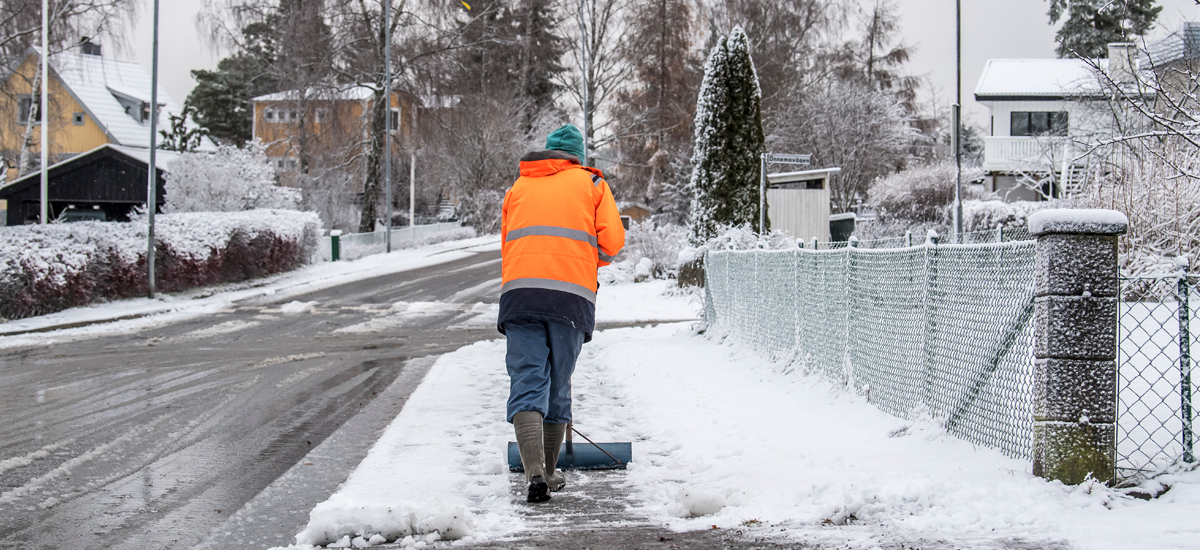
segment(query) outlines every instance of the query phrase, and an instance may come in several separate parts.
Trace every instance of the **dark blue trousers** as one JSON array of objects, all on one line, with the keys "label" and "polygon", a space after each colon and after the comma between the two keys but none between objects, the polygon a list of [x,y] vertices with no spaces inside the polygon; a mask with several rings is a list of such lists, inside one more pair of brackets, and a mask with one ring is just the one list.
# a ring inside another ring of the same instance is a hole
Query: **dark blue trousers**
[{"label": "dark blue trousers", "polygon": [[516,413],[526,411],[539,411],[545,423],[567,423],[571,421],[571,393],[570,380],[584,340],[584,332],[567,324],[534,320],[505,321],[504,326],[507,342],[506,366],[510,379],[510,394],[507,405],[507,419],[510,423]]}]

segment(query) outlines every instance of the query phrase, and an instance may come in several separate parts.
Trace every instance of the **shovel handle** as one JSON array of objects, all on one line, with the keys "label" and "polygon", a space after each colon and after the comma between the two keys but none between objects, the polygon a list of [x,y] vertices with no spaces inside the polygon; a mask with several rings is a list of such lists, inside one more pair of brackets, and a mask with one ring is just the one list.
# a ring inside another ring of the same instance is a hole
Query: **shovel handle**
[{"label": "shovel handle", "polygon": [[588,437],[577,430],[573,428],[573,424],[569,424],[568,438],[570,436],[570,432],[573,431],[577,433],[595,447],[614,461],[617,465],[624,465],[621,461],[588,438]]},{"label": "shovel handle", "polygon": [[574,430],[573,423],[568,422],[568,429],[566,432],[565,440],[566,452],[573,455],[573,448],[572,433]]}]

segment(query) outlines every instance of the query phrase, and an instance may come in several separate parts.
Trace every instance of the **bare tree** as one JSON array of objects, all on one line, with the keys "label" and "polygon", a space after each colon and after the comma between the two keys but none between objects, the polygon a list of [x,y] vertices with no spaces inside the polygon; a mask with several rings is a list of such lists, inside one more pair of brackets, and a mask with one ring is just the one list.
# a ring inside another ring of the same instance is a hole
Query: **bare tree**
[{"label": "bare tree", "polygon": [[630,0],[578,0],[578,4],[566,1],[564,9],[575,10],[575,33],[572,38],[577,47],[571,50],[576,72],[564,78],[562,84],[572,99],[583,111],[585,130],[585,151],[589,165],[595,165],[592,152],[608,146],[615,138],[611,119],[605,111],[610,105],[610,101],[621,88],[625,86],[632,69],[621,56],[621,45],[628,39],[628,29],[625,19],[626,11],[630,4]]},{"label": "bare tree", "polygon": [[778,150],[801,151],[812,154],[814,164],[841,167],[842,171],[830,183],[832,208],[836,212],[849,212],[859,200],[866,200],[868,187],[876,178],[898,170],[904,166],[907,152],[916,132],[910,123],[910,116],[899,98],[891,94],[880,92],[862,81],[837,81],[825,89],[812,91],[805,100],[788,106],[779,116],[775,132],[769,144]]}]

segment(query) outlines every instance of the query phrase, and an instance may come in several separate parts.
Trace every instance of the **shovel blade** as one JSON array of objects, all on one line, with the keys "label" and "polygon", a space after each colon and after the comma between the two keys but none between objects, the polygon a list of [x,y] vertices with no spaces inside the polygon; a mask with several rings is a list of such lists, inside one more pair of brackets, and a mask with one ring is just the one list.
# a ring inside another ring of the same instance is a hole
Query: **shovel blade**
[{"label": "shovel blade", "polygon": [[[603,442],[598,444],[603,450],[617,459],[615,461],[591,443],[573,443],[573,452],[568,453],[565,442],[560,449],[559,457],[556,468],[562,470],[596,470],[625,469],[627,464],[632,460],[631,442]],[[515,442],[508,442],[508,459],[510,470],[516,472],[524,471],[518,446]]]}]

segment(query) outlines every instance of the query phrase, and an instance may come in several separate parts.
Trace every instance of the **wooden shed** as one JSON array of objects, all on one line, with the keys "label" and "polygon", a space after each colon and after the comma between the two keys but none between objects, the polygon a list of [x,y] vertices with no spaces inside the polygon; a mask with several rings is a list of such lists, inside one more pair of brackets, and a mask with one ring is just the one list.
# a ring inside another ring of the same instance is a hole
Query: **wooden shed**
[{"label": "wooden shed", "polygon": [[782,173],[768,174],[767,210],[771,228],[784,231],[798,239],[807,241],[814,237],[823,242],[830,241],[830,217],[831,213],[829,183],[831,176],[840,172],[841,168],[835,167]]},{"label": "wooden shed", "polygon": [[[49,167],[48,182],[49,215],[51,219],[91,219],[103,221],[128,221],[133,208],[147,203],[149,149],[106,144]],[[19,225],[38,222],[41,196],[40,172],[33,172],[0,188],[0,201],[7,202],[6,225]],[[171,160],[177,157],[178,153],[159,150],[156,156],[157,172],[157,203],[160,209],[165,200],[164,181],[164,167]]]}]

